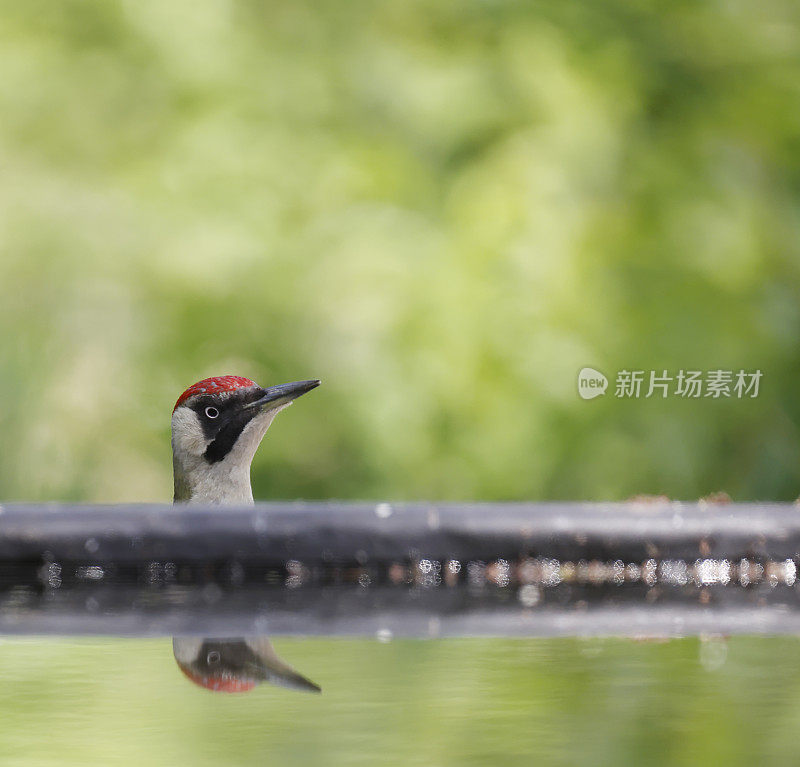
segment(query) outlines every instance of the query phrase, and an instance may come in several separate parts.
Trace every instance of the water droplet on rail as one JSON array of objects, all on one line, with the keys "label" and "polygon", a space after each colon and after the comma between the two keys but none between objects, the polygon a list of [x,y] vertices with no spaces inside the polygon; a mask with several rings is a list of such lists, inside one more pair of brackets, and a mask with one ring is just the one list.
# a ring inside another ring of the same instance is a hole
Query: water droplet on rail
[{"label": "water droplet on rail", "polygon": [[520,602],[526,607],[532,607],[539,603],[541,596],[541,592],[539,588],[532,584],[527,584],[520,589],[518,596]]}]

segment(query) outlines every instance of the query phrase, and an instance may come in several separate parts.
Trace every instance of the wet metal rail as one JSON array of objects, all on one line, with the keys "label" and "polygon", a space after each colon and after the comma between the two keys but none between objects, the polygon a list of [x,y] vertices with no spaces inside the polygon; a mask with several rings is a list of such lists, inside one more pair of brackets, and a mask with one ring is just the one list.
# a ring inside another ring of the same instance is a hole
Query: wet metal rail
[{"label": "wet metal rail", "polygon": [[629,503],[625,504],[316,503],[266,503],[244,508],[158,505],[0,505],[0,634],[215,635],[268,634],[395,637],[613,635],[640,636],[747,633],[800,633],[800,587],[796,582],[800,556],[800,506],[786,504]]}]

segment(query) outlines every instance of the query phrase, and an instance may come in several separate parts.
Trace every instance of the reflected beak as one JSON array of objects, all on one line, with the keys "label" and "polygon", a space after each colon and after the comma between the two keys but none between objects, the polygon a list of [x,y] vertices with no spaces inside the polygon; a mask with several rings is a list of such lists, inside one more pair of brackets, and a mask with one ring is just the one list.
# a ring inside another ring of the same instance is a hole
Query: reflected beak
[{"label": "reflected beak", "polygon": [[269,387],[263,390],[263,396],[255,401],[244,406],[245,409],[256,408],[263,410],[270,410],[292,402],[292,401],[320,385],[320,380],[316,379],[293,382]]}]

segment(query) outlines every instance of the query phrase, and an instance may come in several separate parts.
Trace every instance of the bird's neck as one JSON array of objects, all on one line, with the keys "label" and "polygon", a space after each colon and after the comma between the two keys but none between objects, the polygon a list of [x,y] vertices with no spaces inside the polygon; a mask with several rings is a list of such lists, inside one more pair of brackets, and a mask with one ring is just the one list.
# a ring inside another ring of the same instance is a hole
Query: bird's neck
[{"label": "bird's neck", "polygon": [[254,504],[250,477],[250,465],[242,466],[223,465],[224,462],[210,466],[187,467],[174,460],[174,501],[204,504],[232,504],[241,505]]}]

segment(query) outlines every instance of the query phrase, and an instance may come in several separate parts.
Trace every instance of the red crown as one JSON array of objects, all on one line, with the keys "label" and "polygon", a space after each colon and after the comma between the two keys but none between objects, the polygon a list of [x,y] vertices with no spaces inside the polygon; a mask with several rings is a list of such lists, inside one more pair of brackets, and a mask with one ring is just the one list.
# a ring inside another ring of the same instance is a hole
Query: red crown
[{"label": "red crown", "polygon": [[253,689],[257,684],[256,680],[248,678],[237,678],[232,675],[204,676],[195,673],[189,669],[179,664],[180,669],[191,681],[197,685],[216,692],[238,693],[247,692]]},{"label": "red crown", "polygon": [[225,376],[213,377],[202,380],[192,385],[181,394],[176,403],[173,412],[188,399],[194,395],[205,394],[212,394],[235,391],[242,388],[246,388],[257,386],[255,382],[247,378],[238,376],[227,375]]}]

